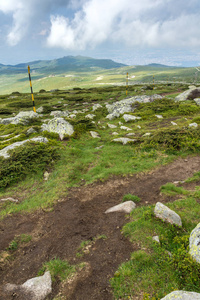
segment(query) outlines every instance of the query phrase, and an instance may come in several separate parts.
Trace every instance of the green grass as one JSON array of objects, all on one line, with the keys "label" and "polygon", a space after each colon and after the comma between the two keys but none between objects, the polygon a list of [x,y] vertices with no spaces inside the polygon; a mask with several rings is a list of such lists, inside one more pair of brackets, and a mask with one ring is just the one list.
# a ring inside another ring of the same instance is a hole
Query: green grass
[{"label": "green grass", "polygon": [[31,242],[32,236],[27,234],[26,234],[23,234],[15,236],[15,238],[10,242],[8,247],[7,250],[14,251],[16,251],[21,244],[28,243],[30,240]]},{"label": "green grass", "polygon": [[141,201],[141,200],[138,196],[130,194],[127,194],[123,196],[122,202],[128,201],[132,201],[137,203]]},{"label": "green grass", "polygon": [[[126,224],[123,228],[124,235],[139,246],[140,250],[132,253],[130,261],[124,263],[119,267],[111,281],[111,285],[113,289],[115,299],[131,299],[137,296],[143,295],[144,299],[160,299],[174,290],[185,289],[183,290],[200,292],[200,273],[198,265],[191,258],[188,253],[189,235],[192,229],[198,224],[200,215],[200,204],[193,198],[187,198],[182,200],[178,200],[173,203],[168,203],[167,206],[179,214],[183,223],[183,229],[166,223],[154,217],[153,206],[136,208],[132,214],[132,221]],[[160,244],[156,242],[151,238],[156,235],[159,235]],[[173,255],[169,256],[168,251]]]}]

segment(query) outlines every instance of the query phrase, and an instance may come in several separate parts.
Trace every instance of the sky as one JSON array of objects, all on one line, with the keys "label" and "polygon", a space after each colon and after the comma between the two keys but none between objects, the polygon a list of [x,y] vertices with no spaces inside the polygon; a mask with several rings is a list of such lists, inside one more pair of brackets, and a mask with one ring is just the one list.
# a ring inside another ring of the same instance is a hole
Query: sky
[{"label": "sky", "polygon": [[80,55],[96,58],[107,58],[130,65],[143,65],[151,63],[159,63],[167,65],[184,66],[200,66],[200,0],[0,0],[0,63],[13,65],[24,62],[30,62],[36,60],[45,60],[54,59],[69,55],[75,56]]}]

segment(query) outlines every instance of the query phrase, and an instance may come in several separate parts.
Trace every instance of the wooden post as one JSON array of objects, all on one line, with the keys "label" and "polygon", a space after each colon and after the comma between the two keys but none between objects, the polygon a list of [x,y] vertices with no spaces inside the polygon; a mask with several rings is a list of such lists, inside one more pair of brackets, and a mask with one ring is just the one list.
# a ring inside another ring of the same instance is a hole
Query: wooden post
[{"label": "wooden post", "polygon": [[34,100],[34,98],[32,86],[31,79],[30,70],[30,66],[28,66],[28,68],[29,80],[30,84],[31,92],[33,104],[33,111],[36,112]]}]

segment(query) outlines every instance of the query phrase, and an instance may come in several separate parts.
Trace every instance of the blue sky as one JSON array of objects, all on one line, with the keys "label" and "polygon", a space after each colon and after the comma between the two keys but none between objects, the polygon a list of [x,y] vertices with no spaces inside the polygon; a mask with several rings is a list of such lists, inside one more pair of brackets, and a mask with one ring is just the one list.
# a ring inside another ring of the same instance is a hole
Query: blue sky
[{"label": "blue sky", "polygon": [[0,0],[0,64],[14,64],[36,60],[52,59],[70,55],[83,55],[98,58],[110,58],[116,61],[132,65],[137,64],[160,63],[170,65],[182,65],[189,66],[200,65],[200,0],[194,0],[73,0]]}]

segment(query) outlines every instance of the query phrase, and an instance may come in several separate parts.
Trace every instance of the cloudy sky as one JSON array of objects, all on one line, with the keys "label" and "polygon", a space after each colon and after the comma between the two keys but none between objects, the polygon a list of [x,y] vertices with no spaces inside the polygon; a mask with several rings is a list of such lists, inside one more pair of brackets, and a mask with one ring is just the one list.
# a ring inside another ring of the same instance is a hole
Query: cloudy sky
[{"label": "cloudy sky", "polygon": [[0,0],[0,64],[14,64],[41,59],[52,59],[70,55],[83,55],[98,58],[109,58],[132,65],[136,64],[161,63],[169,65],[200,65],[200,0]]}]

